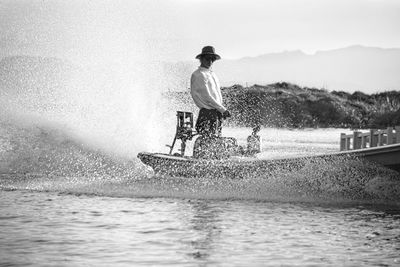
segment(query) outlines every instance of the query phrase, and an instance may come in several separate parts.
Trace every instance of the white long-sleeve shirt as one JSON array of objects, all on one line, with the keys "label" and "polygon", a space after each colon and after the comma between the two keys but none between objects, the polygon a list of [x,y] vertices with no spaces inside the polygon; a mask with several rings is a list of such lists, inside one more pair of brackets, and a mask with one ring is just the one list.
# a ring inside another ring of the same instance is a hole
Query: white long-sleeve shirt
[{"label": "white long-sleeve shirt", "polygon": [[199,67],[196,71],[194,71],[191,77],[191,94],[194,101],[196,105],[200,108],[212,109],[216,109],[222,113],[227,110],[223,105],[222,98],[219,81],[215,73],[211,70],[203,67]]}]

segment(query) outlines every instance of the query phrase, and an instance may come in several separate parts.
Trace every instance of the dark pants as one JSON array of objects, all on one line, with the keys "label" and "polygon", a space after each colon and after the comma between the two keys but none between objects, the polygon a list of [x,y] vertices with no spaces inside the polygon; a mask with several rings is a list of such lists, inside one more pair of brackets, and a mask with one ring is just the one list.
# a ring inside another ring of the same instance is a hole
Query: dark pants
[{"label": "dark pants", "polygon": [[199,113],[196,123],[196,131],[201,135],[205,137],[217,137],[221,136],[222,124],[222,115],[218,110],[214,109],[209,110],[209,109],[202,108]]}]

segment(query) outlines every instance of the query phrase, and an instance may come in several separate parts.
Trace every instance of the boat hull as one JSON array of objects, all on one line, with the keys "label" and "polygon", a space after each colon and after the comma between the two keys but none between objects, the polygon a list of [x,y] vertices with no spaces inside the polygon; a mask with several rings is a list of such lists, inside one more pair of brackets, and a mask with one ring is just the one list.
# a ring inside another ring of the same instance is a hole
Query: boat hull
[{"label": "boat hull", "polygon": [[138,154],[139,159],[145,164],[151,167],[158,174],[163,174],[172,176],[193,177],[213,176],[214,177],[244,177],[250,173],[254,174],[257,172],[263,173],[270,172],[278,168],[292,169],[300,167],[301,162],[299,161],[290,163],[286,160],[270,161],[238,159],[216,160],[209,160],[195,159],[187,157],[172,156],[167,154],[153,153],[148,153],[144,152]]},{"label": "boat hull", "polygon": [[156,173],[173,176],[192,177],[206,176],[221,177],[243,177],[249,174],[256,175],[258,173],[263,175],[277,171],[294,171],[301,168],[307,164],[328,164],[334,161],[340,164],[351,158],[362,158],[371,161],[400,172],[400,144],[379,147],[326,154],[314,156],[264,160],[253,158],[233,158],[222,160],[214,160],[196,159],[189,157],[172,156],[168,154],[143,152],[138,154],[138,158],[145,164],[151,167]]},{"label": "boat hull", "polygon": [[377,147],[362,149],[346,151],[347,152],[341,152],[341,154],[348,154],[364,158],[372,162],[377,163],[386,167],[400,172],[400,143],[396,143],[398,144],[386,145]]}]

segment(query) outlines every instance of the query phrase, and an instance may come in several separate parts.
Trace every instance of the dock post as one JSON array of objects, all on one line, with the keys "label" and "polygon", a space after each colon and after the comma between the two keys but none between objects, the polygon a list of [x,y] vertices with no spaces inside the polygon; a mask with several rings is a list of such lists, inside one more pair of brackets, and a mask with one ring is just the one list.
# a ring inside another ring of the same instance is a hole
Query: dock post
[{"label": "dock post", "polygon": [[400,143],[400,126],[395,126],[395,139],[396,139],[395,143]]},{"label": "dock post", "polygon": [[346,135],[345,133],[341,133],[340,136],[340,151],[342,151],[346,150]]},{"label": "dock post", "polygon": [[362,135],[361,138],[361,148],[366,148],[367,147],[366,143],[367,145],[367,137],[369,136]]},{"label": "dock post", "polygon": [[361,144],[360,140],[361,141],[359,137],[360,133],[361,132],[355,131],[353,133],[353,149],[359,149],[361,148]]},{"label": "dock post", "polygon": [[346,137],[346,150],[350,150],[351,137],[350,139],[350,137]]},{"label": "dock post", "polygon": [[383,134],[381,130],[379,130],[377,131],[378,135],[378,139],[377,146],[382,146],[383,144]]},{"label": "dock post", "polygon": [[375,131],[376,130],[372,129],[370,131],[370,147],[376,147],[377,145],[377,140],[378,142],[376,135],[375,136]]},{"label": "dock post", "polygon": [[387,130],[387,144],[389,145],[394,143],[394,140],[393,127],[388,127]]}]

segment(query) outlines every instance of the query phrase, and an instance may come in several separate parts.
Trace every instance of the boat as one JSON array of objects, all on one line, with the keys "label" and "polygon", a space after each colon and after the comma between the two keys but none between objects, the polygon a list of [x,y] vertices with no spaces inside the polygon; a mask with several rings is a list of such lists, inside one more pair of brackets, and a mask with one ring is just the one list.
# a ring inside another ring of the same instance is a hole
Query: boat
[{"label": "boat", "polygon": [[[151,167],[156,174],[172,176],[187,177],[202,177],[206,176],[221,177],[245,177],[249,175],[264,174],[286,171],[295,171],[300,169],[309,164],[326,164],[334,162],[342,163],[347,160],[357,158],[366,160],[400,172],[400,127],[396,127],[396,134],[389,130],[370,132],[369,137],[356,132],[351,136],[342,134],[341,139],[341,151],[324,154],[273,159],[260,159],[255,157],[239,156],[235,156],[219,159],[208,159],[196,158],[192,156],[185,156],[186,141],[191,140],[195,134],[193,131],[193,117],[192,113],[177,111],[177,129],[176,134],[170,149],[170,153],[158,153],[142,152],[138,154],[138,158],[145,164]],[[176,140],[181,140],[181,153],[172,154]],[[353,144],[353,149],[349,149],[351,140]],[[380,141],[374,144],[374,140]]]},{"label": "boat", "polygon": [[160,153],[154,153],[142,152],[138,154],[138,158],[145,164],[151,167],[157,174],[173,176],[192,177],[206,176],[208,175],[222,177],[244,177],[250,173],[258,173],[262,174],[285,170],[288,171],[294,171],[300,169],[308,164],[323,164],[331,162],[336,162],[341,163],[356,158],[361,158],[400,172],[400,144],[394,144],[381,147],[371,148],[317,155],[276,159],[265,159],[234,157],[228,159],[218,160],[195,159],[195,158],[186,156],[184,157]]}]

